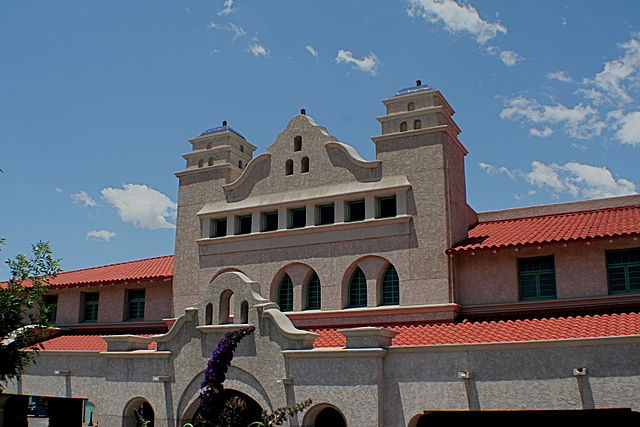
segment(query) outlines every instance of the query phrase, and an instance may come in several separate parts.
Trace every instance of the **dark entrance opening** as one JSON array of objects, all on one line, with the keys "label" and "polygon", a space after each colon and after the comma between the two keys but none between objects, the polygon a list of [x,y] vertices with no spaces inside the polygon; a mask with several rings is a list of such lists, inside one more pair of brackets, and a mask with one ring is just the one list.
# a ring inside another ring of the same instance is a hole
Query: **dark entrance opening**
[{"label": "dark entrance opening", "polygon": [[[215,407],[212,412],[212,418],[216,420],[220,419],[221,415],[226,418],[226,425],[234,427],[245,427],[256,421],[260,422],[263,409],[256,401],[249,396],[241,392],[230,389],[224,389],[215,405]],[[200,409],[198,409],[192,421],[193,427],[209,427],[211,424],[204,423],[200,416]],[[228,416],[235,411],[228,409],[231,407],[238,407],[242,407],[242,411],[237,411],[235,415]]]},{"label": "dark entrance opening", "polygon": [[345,421],[342,415],[335,409],[331,407],[326,407],[317,415],[315,420],[314,427],[346,427]]}]

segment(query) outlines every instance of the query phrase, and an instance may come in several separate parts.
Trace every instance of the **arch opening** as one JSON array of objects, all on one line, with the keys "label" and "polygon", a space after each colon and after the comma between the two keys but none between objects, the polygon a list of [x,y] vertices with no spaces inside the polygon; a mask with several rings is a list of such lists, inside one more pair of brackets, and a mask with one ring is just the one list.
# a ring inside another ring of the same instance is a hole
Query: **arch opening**
[{"label": "arch opening", "polygon": [[219,314],[219,324],[229,324],[234,323],[233,309],[232,300],[234,292],[228,289],[223,291],[220,297]]},{"label": "arch opening", "polygon": [[285,273],[279,284],[277,296],[277,302],[280,307],[281,311],[293,311],[293,284],[291,279],[289,275]]},{"label": "arch opening", "polygon": [[145,398],[138,397],[129,401],[125,406],[123,417],[123,427],[137,427],[146,421],[146,427],[154,427],[155,417],[154,411],[151,405]]},{"label": "arch opening", "polygon": [[292,159],[288,159],[285,164],[285,174],[288,175],[293,175],[293,161]]},{"label": "arch opening", "polygon": [[[233,389],[224,389],[220,395],[211,413],[211,419],[220,419],[220,415],[230,406],[242,408],[241,415],[232,422],[223,425],[230,425],[240,427],[248,426],[252,423],[261,421],[261,416],[263,408],[252,398],[246,394]],[[210,423],[203,422],[200,417],[199,408],[199,400],[195,400],[189,408],[185,412],[182,418],[183,423],[189,422],[195,427],[211,427]]]},{"label": "arch opening", "polygon": [[348,287],[348,302],[347,307],[351,308],[358,307],[367,307],[367,286],[366,277],[360,267],[356,267],[351,276]]}]

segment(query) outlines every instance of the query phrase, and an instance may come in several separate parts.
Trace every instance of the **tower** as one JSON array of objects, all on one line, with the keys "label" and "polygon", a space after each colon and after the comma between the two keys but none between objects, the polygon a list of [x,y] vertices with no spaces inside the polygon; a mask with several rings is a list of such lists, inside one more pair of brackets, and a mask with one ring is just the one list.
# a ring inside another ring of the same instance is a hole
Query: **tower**
[{"label": "tower", "polygon": [[208,227],[208,223],[201,223],[196,214],[207,202],[224,199],[222,185],[235,181],[252,158],[256,147],[250,143],[240,134],[223,121],[221,126],[205,130],[197,137],[189,140],[192,146],[191,151],[182,156],[186,161],[186,169],[175,174],[179,179],[179,188],[176,230],[174,279],[173,283],[174,305],[176,313],[197,302],[195,296],[198,292],[194,287],[199,286],[198,274],[199,268],[198,260],[199,252],[197,241],[203,234],[202,227]]}]

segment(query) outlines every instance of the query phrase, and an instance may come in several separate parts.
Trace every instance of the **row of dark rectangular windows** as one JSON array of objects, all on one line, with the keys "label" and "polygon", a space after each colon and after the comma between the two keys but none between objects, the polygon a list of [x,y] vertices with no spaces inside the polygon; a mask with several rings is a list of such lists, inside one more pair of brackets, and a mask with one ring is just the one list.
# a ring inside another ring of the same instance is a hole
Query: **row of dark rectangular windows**
[{"label": "row of dark rectangular windows", "polygon": [[[382,218],[395,217],[397,214],[396,201],[396,196],[383,197],[376,198],[376,218]],[[365,199],[360,199],[346,202],[346,222],[363,221],[365,218]],[[325,225],[334,224],[335,220],[335,204],[317,205],[316,225]],[[307,223],[306,207],[288,209],[289,216],[287,228],[292,229],[306,227]],[[262,219],[261,232],[274,231],[278,230],[278,210],[261,213]],[[241,215],[236,217],[236,224],[235,235],[248,234],[252,232],[252,215]],[[218,218],[211,221],[210,237],[222,237],[227,235],[227,218]]]},{"label": "row of dark rectangular windows", "polygon": [[[520,299],[524,300],[550,298],[556,298],[555,266],[553,255],[544,257],[518,259]],[[609,294],[614,294],[632,292],[640,292],[640,248],[623,250],[605,251]]]},{"label": "row of dark rectangular windows", "polygon": [[[145,289],[132,289],[127,291],[127,305],[125,315],[125,321],[140,321],[144,320],[145,293]],[[84,292],[82,295],[82,303],[81,322],[97,322],[98,318],[99,298],[99,292]],[[46,295],[44,303],[47,313],[48,318],[51,323],[55,323],[57,317],[58,295],[53,294],[51,295]]]}]

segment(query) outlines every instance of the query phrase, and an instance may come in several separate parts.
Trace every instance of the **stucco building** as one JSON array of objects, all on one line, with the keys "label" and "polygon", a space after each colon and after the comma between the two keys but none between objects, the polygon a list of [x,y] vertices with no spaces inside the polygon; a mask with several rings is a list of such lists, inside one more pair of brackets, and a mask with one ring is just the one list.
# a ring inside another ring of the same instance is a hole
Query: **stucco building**
[{"label": "stucco building", "polygon": [[304,113],[294,116],[263,154],[254,156],[255,147],[225,122],[190,140],[185,169],[180,173],[175,255],[64,273],[52,282],[47,303],[57,305],[56,324],[67,331],[45,343],[37,363],[6,391],[5,412],[19,411],[21,395],[49,396],[53,407],[80,408],[90,403],[99,426],[133,425],[133,409],[143,406],[158,426],[180,426],[194,414],[204,366],[221,335],[242,325],[254,325],[257,332],[240,343],[225,385],[264,410],[311,398],[314,405],[293,420],[293,425],[420,426],[431,420],[465,416],[534,417],[543,414],[590,417],[634,414],[607,408],[639,409],[640,369],[640,195],[488,212],[475,212],[466,202],[464,162],[467,151],[459,139],[453,110],[439,91],[418,82],[383,101],[386,111],[380,118],[381,134],[372,138],[376,148],[376,160],[367,161]]}]

